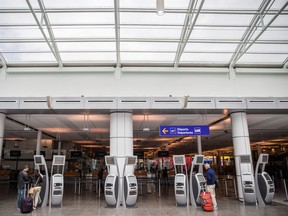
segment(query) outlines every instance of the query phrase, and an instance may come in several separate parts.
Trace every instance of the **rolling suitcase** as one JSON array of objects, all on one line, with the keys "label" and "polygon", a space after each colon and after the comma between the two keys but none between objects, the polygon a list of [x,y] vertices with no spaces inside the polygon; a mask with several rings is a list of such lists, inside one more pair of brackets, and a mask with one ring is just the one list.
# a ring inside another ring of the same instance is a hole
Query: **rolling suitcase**
[{"label": "rolling suitcase", "polygon": [[201,205],[204,211],[208,211],[209,212],[214,211],[214,208],[211,195],[210,192],[202,192],[200,195],[201,201]]},{"label": "rolling suitcase", "polygon": [[24,196],[21,200],[21,205],[20,209],[21,213],[31,213],[33,210],[33,198],[28,194],[29,188],[29,183],[26,183],[25,185]]}]

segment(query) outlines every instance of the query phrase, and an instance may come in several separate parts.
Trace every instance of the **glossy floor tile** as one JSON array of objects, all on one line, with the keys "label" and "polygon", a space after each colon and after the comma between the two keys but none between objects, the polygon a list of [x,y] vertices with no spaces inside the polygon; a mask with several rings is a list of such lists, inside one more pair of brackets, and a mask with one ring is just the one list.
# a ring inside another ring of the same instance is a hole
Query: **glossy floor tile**
[{"label": "glossy floor tile", "polygon": [[[113,208],[107,208],[103,194],[99,197],[92,189],[88,190],[83,189],[80,195],[74,195],[74,186],[66,184],[63,204],[63,208],[52,208],[46,207],[37,209],[31,213],[25,215],[44,216],[48,215],[79,216],[120,216],[124,215],[131,216],[148,216],[152,215],[175,216],[186,216],[190,215],[197,216],[229,216],[233,215],[250,216],[254,215],[281,216],[288,215],[288,206],[275,202],[270,206],[263,207],[255,206],[246,206],[232,197],[225,197],[218,194],[217,198],[219,209],[213,212],[205,212],[199,207],[176,207],[173,189],[172,187],[166,188],[162,188],[161,193],[161,197],[159,197],[159,193],[154,187],[154,192],[148,194],[144,191],[142,196],[138,197],[136,208],[125,208],[121,206],[117,209]],[[16,203],[17,191],[15,185],[3,184],[0,187],[0,215],[10,216],[23,215],[16,209]]]}]

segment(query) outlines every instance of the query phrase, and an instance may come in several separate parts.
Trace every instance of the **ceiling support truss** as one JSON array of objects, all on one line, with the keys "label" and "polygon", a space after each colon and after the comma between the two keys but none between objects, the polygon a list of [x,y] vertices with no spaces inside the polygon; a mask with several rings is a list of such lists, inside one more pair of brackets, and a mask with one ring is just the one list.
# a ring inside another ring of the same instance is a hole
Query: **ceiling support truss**
[{"label": "ceiling support truss", "polygon": [[255,38],[251,41],[250,40],[253,35],[257,29],[261,24],[261,16],[263,19],[264,12],[269,4],[271,0],[265,0],[265,1],[260,10],[260,15],[257,16],[253,18],[252,24],[249,28],[245,33],[243,37],[243,42],[242,39],[236,50],[230,62],[229,67],[230,69],[234,67],[236,63],[251,47],[267,29],[269,27],[288,5],[288,0],[280,9],[265,26],[262,26],[262,29]]},{"label": "ceiling support truss", "polygon": [[55,58],[59,66],[61,67],[63,66],[58,50],[57,46],[55,42],[54,35],[49,24],[50,24],[47,14],[45,12],[44,8],[42,4],[43,2],[41,4],[40,0],[38,0],[39,5],[42,12],[45,23],[47,27],[48,32],[50,36],[50,40],[52,41],[52,46],[48,38],[45,33],[40,21],[39,21],[35,12],[29,0],[26,0],[27,4],[31,11],[34,18],[46,42]]},{"label": "ceiling support truss", "polygon": [[115,31],[116,47],[116,60],[117,58],[116,68],[120,68],[121,67],[120,50],[120,24],[119,7],[119,0],[114,0],[114,15],[115,27]]},{"label": "ceiling support truss", "polygon": [[[177,51],[174,62],[174,67],[177,68],[179,64],[180,60],[180,59],[189,40],[191,34],[195,26],[197,20],[199,16],[201,10],[203,6],[205,0],[201,0],[197,9],[198,0],[190,0],[189,7],[189,12],[186,14],[185,21],[181,34],[180,42],[179,42],[178,46]],[[195,13],[195,17],[194,15]]]}]

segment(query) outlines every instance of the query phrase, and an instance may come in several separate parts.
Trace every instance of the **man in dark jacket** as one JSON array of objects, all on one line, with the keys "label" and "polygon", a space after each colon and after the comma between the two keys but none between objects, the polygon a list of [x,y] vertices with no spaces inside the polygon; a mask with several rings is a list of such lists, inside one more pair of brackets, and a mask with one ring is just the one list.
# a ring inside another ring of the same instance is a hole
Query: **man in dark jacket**
[{"label": "man in dark jacket", "polygon": [[204,165],[205,169],[207,170],[206,174],[207,182],[207,192],[210,192],[211,194],[213,205],[215,210],[217,210],[218,207],[217,204],[215,190],[216,182],[216,178],[215,171],[209,166],[211,165],[207,163],[205,164]]},{"label": "man in dark jacket", "polygon": [[24,193],[26,193],[25,188],[25,183],[30,181],[29,180],[28,173],[27,173],[29,169],[28,165],[24,165],[24,169],[18,174],[18,185],[17,183],[18,193],[17,206],[20,211],[21,204],[21,200],[24,196]]}]

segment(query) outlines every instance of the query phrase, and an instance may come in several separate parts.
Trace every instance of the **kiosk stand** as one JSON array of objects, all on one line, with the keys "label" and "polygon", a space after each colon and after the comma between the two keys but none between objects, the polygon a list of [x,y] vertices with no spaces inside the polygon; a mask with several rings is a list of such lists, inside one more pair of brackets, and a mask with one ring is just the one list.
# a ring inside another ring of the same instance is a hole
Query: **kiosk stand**
[{"label": "kiosk stand", "polygon": [[[204,155],[195,155],[192,162],[191,166],[190,177],[190,197],[192,206],[196,206],[201,204],[200,196],[201,192],[205,191],[206,187],[206,182],[204,177],[201,171],[203,171],[204,157]],[[196,165],[198,165],[198,171],[196,171],[196,173],[193,172]]]},{"label": "kiosk stand", "polygon": [[[105,161],[107,168],[108,173],[109,173],[106,178],[105,183],[104,189],[105,199],[108,207],[119,207],[120,201],[119,196],[120,194],[119,189],[120,191],[120,186],[119,169],[117,161],[116,156],[105,156]],[[117,170],[117,175],[111,173],[111,166],[116,166]]]},{"label": "kiosk stand", "polygon": [[[125,207],[134,207],[136,203],[137,199],[138,191],[138,186],[136,176],[133,174],[134,173],[136,163],[137,163],[137,156],[126,156],[123,173],[124,178],[123,185],[124,190],[123,197],[124,202],[123,202]],[[133,172],[133,173],[130,174],[126,174],[125,176],[126,167],[128,166],[133,166]]]},{"label": "kiosk stand", "polygon": [[[256,205],[257,204],[256,200],[256,196],[255,185],[252,169],[252,164],[251,155],[239,155],[240,165],[241,181],[242,185],[243,197],[244,204]],[[247,165],[247,164],[251,166],[251,172],[247,171],[242,173],[241,168],[242,165]]]},{"label": "kiosk stand", "polygon": [[48,203],[49,186],[49,182],[48,171],[45,159],[43,155],[34,155],[34,159],[35,169],[39,169],[39,171],[43,176],[43,183],[41,183],[41,187],[40,198],[42,200],[41,204],[37,204],[40,205],[42,207],[46,207]]},{"label": "kiosk stand", "polygon": [[54,206],[60,206],[62,207],[63,196],[64,192],[64,179],[63,175],[65,166],[65,160],[66,156],[60,155],[54,155],[53,158],[51,169],[51,179],[50,194],[50,198],[49,207]]},{"label": "kiosk stand", "polygon": [[[188,179],[187,172],[187,168],[186,164],[185,155],[173,155],[173,159],[175,174],[175,179],[174,186],[176,202],[176,206],[187,206],[188,208],[189,200],[189,195],[188,182],[187,177]],[[181,167],[180,168],[180,170],[178,173],[177,168]],[[184,173],[183,168],[185,168],[185,172]]]},{"label": "kiosk stand", "polygon": [[264,204],[272,204],[272,200],[274,196],[275,190],[274,184],[271,178],[268,173],[264,171],[265,167],[268,162],[269,156],[268,154],[260,154],[257,163],[255,171],[255,178],[256,194],[258,202],[259,205],[264,206],[266,205]]}]

